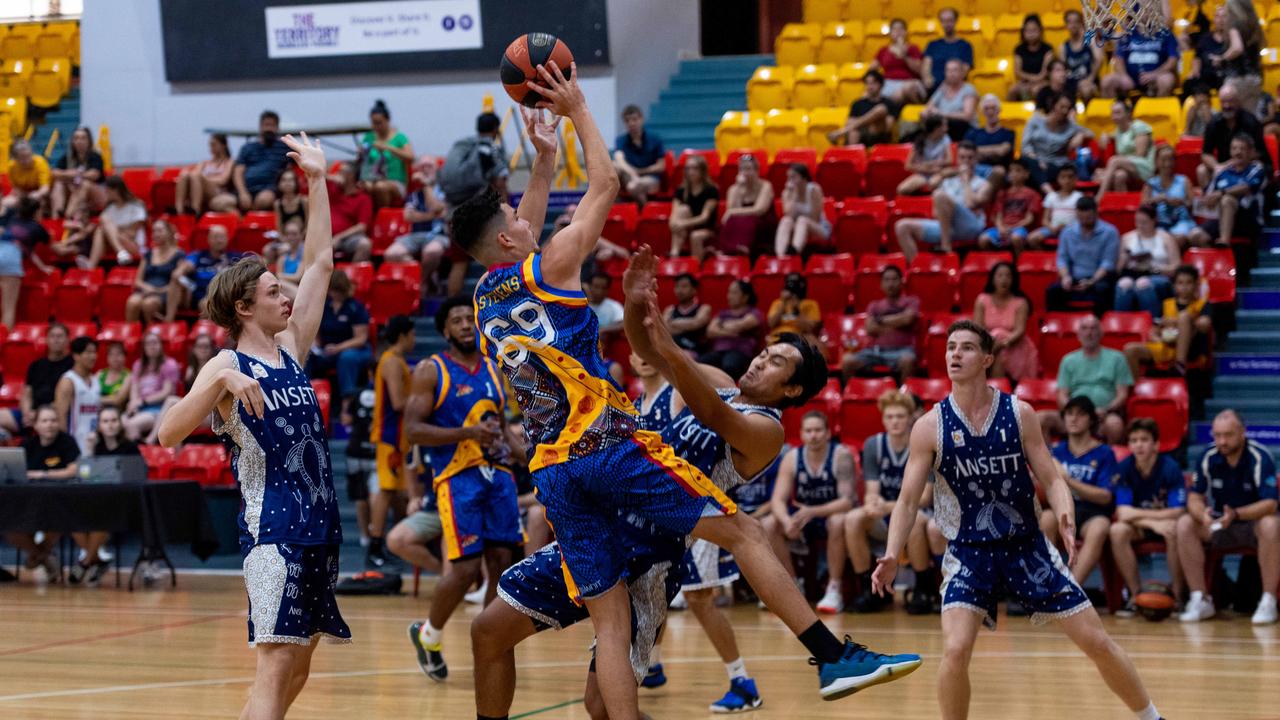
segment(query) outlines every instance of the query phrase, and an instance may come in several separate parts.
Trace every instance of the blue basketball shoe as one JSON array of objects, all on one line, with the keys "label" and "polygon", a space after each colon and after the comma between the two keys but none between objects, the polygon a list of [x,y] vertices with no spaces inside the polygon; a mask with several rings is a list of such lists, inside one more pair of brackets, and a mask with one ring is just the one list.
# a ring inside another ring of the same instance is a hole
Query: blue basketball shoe
[{"label": "blue basketball shoe", "polygon": [[824,700],[836,700],[872,686],[893,681],[909,674],[922,665],[921,656],[914,654],[886,655],[874,652],[862,645],[853,642],[850,637],[846,635],[844,651],[840,660],[834,663],[824,664],[811,657],[810,664],[819,667],[820,691]]},{"label": "blue basketball shoe", "polygon": [[759,708],[762,704],[762,699],[759,694],[753,679],[749,678],[736,678],[731,681],[730,688],[723,698],[709,706],[712,713],[733,713],[749,711]]},{"label": "blue basketball shoe", "polygon": [[667,680],[661,662],[649,667],[646,675],[641,682],[641,687],[652,689],[660,687],[666,684]]}]

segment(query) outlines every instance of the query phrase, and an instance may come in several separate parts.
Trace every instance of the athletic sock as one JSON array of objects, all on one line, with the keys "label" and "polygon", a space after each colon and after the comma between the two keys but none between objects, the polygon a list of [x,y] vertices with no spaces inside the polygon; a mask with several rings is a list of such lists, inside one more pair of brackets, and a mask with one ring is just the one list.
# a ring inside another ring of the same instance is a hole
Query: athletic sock
[{"label": "athletic sock", "polygon": [[749,677],[746,671],[744,659],[740,657],[729,663],[725,663],[725,667],[731,682],[736,679],[746,679]]},{"label": "athletic sock", "polygon": [[508,720],[509,716],[505,715],[500,717],[494,717],[477,714],[476,720]]},{"label": "athletic sock", "polygon": [[934,574],[934,570],[931,566],[930,568],[916,572],[915,589],[933,592],[937,589],[937,585]]},{"label": "athletic sock", "polygon": [[420,642],[429,649],[437,649],[441,646],[442,640],[442,630],[434,627],[429,620],[420,625],[419,634]]},{"label": "athletic sock", "polygon": [[798,636],[799,641],[803,644],[813,657],[823,664],[837,663],[842,657],[844,650],[844,644],[820,621],[816,621]]},{"label": "athletic sock", "polygon": [[1136,718],[1139,720],[1161,720],[1161,717],[1154,704],[1149,702],[1146,708],[1135,713]]}]

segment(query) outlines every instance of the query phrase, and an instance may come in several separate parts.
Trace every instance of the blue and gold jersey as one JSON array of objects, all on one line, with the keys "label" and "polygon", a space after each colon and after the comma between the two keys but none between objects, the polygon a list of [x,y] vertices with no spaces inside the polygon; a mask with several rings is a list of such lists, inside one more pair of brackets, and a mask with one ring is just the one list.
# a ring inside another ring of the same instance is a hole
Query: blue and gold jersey
[{"label": "blue and gold jersey", "polygon": [[[428,358],[435,368],[437,376],[431,416],[432,424],[443,427],[460,428],[473,426],[493,415],[500,419],[505,410],[506,396],[502,381],[493,362],[483,357],[474,369],[470,369],[457,362],[444,353],[438,353]],[[435,486],[469,468],[496,465],[475,440],[466,440],[457,444],[426,447],[433,473]]]},{"label": "blue and gold jersey", "polygon": [[542,280],[540,255],[535,253],[521,263],[492,267],[476,288],[474,299],[483,352],[497,364],[508,379],[525,419],[524,426],[531,447],[530,472],[581,457],[630,440],[638,428],[638,417],[632,403],[610,377],[606,363],[600,355],[598,321],[583,292],[551,288]]},{"label": "blue and gold jersey", "polygon": [[381,356],[375,370],[375,402],[371,425],[370,439],[375,445],[381,444],[390,446],[402,452],[407,451],[402,432],[403,411],[393,408],[386,380],[391,372],[401,376],[401,386],[407,394],[411,385],[411,375],[409,367],[404,358],[387,349]]}]

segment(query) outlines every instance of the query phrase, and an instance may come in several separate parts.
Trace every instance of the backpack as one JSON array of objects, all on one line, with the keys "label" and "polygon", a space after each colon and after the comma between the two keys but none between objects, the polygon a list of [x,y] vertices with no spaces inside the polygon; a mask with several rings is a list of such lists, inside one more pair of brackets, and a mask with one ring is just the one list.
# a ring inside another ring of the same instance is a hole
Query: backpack
[{"label": "backpack", "polygon": [[488,142],[476,137],[469,137],[455,142],[448,153],[444,165],[439,174],[439,183],[449,206],[455,206],[480,194],[489,185],[488,172],[494,165],[495,148]]}]

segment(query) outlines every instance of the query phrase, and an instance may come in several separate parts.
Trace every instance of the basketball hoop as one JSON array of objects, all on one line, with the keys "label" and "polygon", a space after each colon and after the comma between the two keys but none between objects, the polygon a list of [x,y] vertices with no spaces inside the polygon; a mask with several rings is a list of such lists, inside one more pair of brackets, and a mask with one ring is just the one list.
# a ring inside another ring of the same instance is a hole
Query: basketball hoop
[{"label": "basketball hoop", "polygon": [[1151,37],[1167,27],[1161,0],[1081,0],[1082,8],[1086,30],[1086,41],[1092,41],[1100,46],[1109,41],[1117,39],[1131,33],[1135,33]]}]

